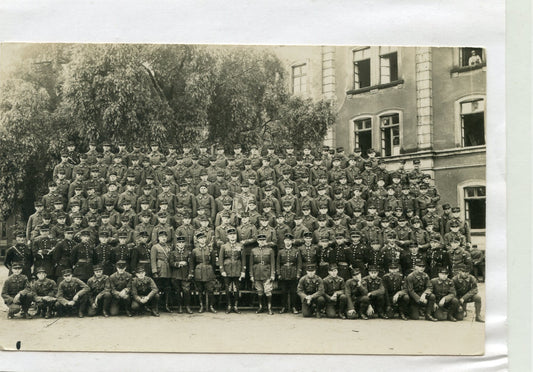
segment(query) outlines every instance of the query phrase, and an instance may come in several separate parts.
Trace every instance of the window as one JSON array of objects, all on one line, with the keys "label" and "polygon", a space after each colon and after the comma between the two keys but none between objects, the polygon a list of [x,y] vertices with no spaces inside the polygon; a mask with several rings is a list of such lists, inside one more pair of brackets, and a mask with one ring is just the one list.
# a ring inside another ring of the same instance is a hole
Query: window
[{"label": "window", "polygon": [[459,56],[460,60],[460,66],[463,67],[481,65],[485,63],[484,54],[483,48],[460,48]]},{"label": "window", "polygon": [[466,221],[469,222],[471,229],[485,229],[486,207],[486,190],[484,186],[469,186],[464,188],[464,196],[465,218]]},{"label": "window", "polygon": [[484,145],[485,143],[485,131],[484,108],[484,99],[477,99],[470,101],[465,101],[460,103],[461,121],[462,147],[466,147]]},{"label": "window", "polygon": [[365,48],[353,51],[354,75],[354,89],[358,89],[371,86],[371,79],[370,56],[370,48]]},{"label": "window", "polygon": [[363,119],[354,120],[355,140],[355,148],[360,148],[363,155],[365,158],[367,155],[367,150],[372,147],[372,118],[365,118]]},{"label": "window", "polygon": [[400,154],[400,117],[398,113],[393,114],[389,114],[380,116],[381,133],[382,143],[382,156],[392,156]]},{"label": "window", "polygon": [[[380,57],[380,84],[386,84],[398,80],[398,61],[397,52],[391,52],[393,53],[381,54]],[[381,51],[383,51],[383,47]]]},{"label": "window", "polygon": [[295,66],[292,67],[292,85],[294,94],[301,94],[307,92],[307,67],[306,63],[301,65]]}]

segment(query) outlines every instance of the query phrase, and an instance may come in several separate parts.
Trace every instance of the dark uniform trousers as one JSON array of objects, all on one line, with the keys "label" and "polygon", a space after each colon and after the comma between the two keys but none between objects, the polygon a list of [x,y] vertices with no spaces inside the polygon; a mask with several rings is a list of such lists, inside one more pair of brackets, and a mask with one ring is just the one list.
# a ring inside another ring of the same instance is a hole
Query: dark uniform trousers
[{"label": "dark uniform trousers", "polygon": [[[129,287],[131,282],[132,274],[125,272],[122,275],[117,272],[109,276],[109,281],[112,298],[111,297],[110,315],[114,316],[119,314],[121,306],[127,311],[129,311],[131,307],[131,297],[129,291]],[[128,293],[127,298],[120,298],[119,293],[126,288]]]},{"label": "dark uniform trousers", "polygon": [[[77,310],[80,315],[85,311],[87,304],[88,298],[87,294],[89,290],[88,286],[78,278],[73,277],[70,282],[63,281],[59,284],[58,289],[57,301],[55,305],[59,316],[66,315],[69,313]],[[73,300],[75,295],[78,295],[78,299],[76,300],[74,305],[68,305],[69,301]]]},{"label": "dark uniform trousers", "polygon": [[[420,315],[420,310],[421,308],[425,309],[426,316],[431,314],[433,310],[435,302],[435,295],[431,292],[432,286],[428,275],[422,272],[413,272],[406,277],[406,287],[410,297],[409,308],[410,318],[414,320],[418,320]],[[427,302],[426,304],[420,303],[420,298],[425,292]]]},{"label": "dark uniform trousers", "polygon": [[[182,250],[178,249],[172,250],[170,257],[170,265],[172,273],[171,276],[171,285],[173,292],[177,297],[178,306],[190,306],[191,283],[188,279],[190,267],[190,251],[186,248]],[[185,262],[185,265],[180,265],[180,262]]]},{"label": "dark uniform trousers", "polygon": [[[13,315],[17,313],[22,310],[23,313],[26,313],[28,309],[31,304],[33,297],[28,289],[28,279],[24,274],[15,275],[13,274],[5,280],[4,285],[2,291],[2,297],[5,303],[8,307],[9,315]],[[15,296],[20,293],[18,303],[14,303]]]},{"label": "dark uniform trousers", "polygon": [[[321,312],[325,305],[325,299],[323,295],[324,291],[324,288],[322,279],[316,275],[312,278],[310,278],[306,275],[299,280],[297,289],[297,293],[301,300],[302,304],[302,311],[303,317],[312,317],[315,307],[317,312]],[[312,296],[310,305],[305,299],[308,294]]]},{"label": "dark uniform trousers", "polygon": [[[43,280],[37,280],[32,283],[31,288],[33,296],[33,300],[36,304],[39,312],[45,312],[49,313],[53,310],[54,304],[56,301],[57,286],[55,282],[50,279],[46,278]],[[46,299],[43,297],[48,297]]]},{"label": "dark uniform trousers", "polygon": [[[157,312],[158,311],[159,297],[159,291],[153,279],[149,277],[144,277],[143,279],[137,278],[133,278],[131,286],[132,296],[132,300],[131,307],[133,311],[138,312],[142,310],[145,306],[149,306],[153,310]],[[148,297],[148,301],[144,304],[140,301],[142,297],[146,296]]]},{"label": "dark uniform trousers", "polygon": [[385,293],[381,278],[377,277],[374,279],[369,276],[362,279],[362,284],[368,291],[368,295],[370,303],[380,316],[384,313],[385,297]]},{"label": "dark uniform trousers", "polygon": [[[109,290],[108,283],[108,275],[103,275],[99,278],[93,277],[89,278],[87,283],[90,289],[89,302],[90,305],[87,312],[88,316],[94,316],[100,311],[105,313],[109,312],[111,300],[111,294]],[[98,297],[97,306],[94,306],[95,301]]]},{"label": "dark uniform trousers", "polygon": [[368,296],[368,291],[363,287],[359,284],[358,280],[352,278],[347,281],[345,287],[345,292],[347,300],[347,311],[355,310],[355,314],[347,314],[348,319],[353,319],[357,318],[357,314],[366,314],[370,304],[370,300]]},{"label": "dark uniform trousers", "polygon": [[458,275],[452,279],[456,292],[458,298],[464,300],[462,305],[457,313],[456,319],[463,320],[466,309],[466,305],[471,302],[474,302],[475,308],[475,312],[476,316],[479,316],[481,311],[481,303],[482,299],[478,294],[477,281],[473,275],[469,275],[465,278],[463,278]]},{"label": "dark uniform trousers", "polygon": [[[383,282],[385,289],[385,303],[387,314],[391,318],[396,307],[402,315],[406,315],[408,311],[409,300],[409,296],[403,287],[403,282],[404,282],[402,274],[398,273],[388,273],[383,276]],[[393,301],[393,297],[398,294],[397,302],[395,304]]]},{"label": "dark uniform trousers", "polygon": [[[334,278],[329,276],[323,280],[325,293],[324,298],[325,296],[326,316],[329,318],[334,318],[337,316],[337,312],[343,314],[345,313],[347,304],[347,298],[344,292],[345,288],[344,280],[339,277]],[[331,299],[331,296],[335,293],[341,291],[343,292],[338,294],[335,300]]]},{"label": "dark uniform trousers", "polygon": [[444,306],[439,306],[435,313],[435,317],[439,320],[445,320],[447,316],[451,316],[455,317],[458,311],[459,306],[459,302],[456,296],[456,292],[452,280],[448,279],[442,280],[438,278],[435,278],[431,280],[436,303],[438,303],[442,298],[446,298]]}]

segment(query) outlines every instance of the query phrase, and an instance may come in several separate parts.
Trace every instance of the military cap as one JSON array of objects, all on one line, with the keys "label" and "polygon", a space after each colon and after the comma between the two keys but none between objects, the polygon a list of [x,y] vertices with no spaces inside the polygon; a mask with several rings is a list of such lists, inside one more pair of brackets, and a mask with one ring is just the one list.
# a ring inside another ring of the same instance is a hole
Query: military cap
[{"label": "military cap", "polygon": [[200,157],[196,154],[192,154],[191,159],[194,160],[198,160],[199,158]]},{"label": "military cap", "polygon": [[335,239],[340,239],[345,237],[343,233],[341,232],[337,232],[335,236],[337,238]]},{"label": "military cap", "polygon": [[326,217],[324,214],[320,214],[317,218],[318,221],[326,221],[327,218]]},{"label": "military cap", "polygon": [[253,199],[248,201],[248,205],[257,205],[256,201]]},{"label": "military cap", "polygon": [[284,219],[285,218],[283,214],[278,214],[276,217],[276,219]]},{"label": "military cap", "polygon": [[91,233],[87,230],[82,230],[80,233],[81,236],[89,236],[90,234]]},{"label": "military cap", "polygon": [[16,262],[12,264],[12,269],[20,269],[22,268],[22,264],[20,262]]},{"label": "military cap", "polygon": [[237,233],[236,229],[232,227],[233,228],[228,228],[227,230],[227,234],[235,234]]},{"label": "military cap", "polygon": [[394,239],[396,238],[396,234],[394,232],[390,232],[387,234],[387,238],[390,239]]},{"label": "military cap", "polygon": [[109,231],[107,230],[101,230],[99,233],[99,237],[109,237]]},{"label": "military cap", "polygon": [[328,206],[327,202],[323,201],[325,202],[321,202],[318,207],[320,209],[327,209],[328,207]]},{"label": "military cap", "polygon": [[399,264],[394,262],[389,265],[389,269],[399,269]]},{"label": "military cap", "polygon": [[22,231],[17,231],[15,235],[17,237],[25,237],[25,233]]},{"label": "military cap", "polygon": [[178,236],[177,238],[176,236],[176,241],[179,243],[187,241],[185,240],[187,239],[183,236]]},{"label": "military cap", "polygon": [[307,231],[308,232],[304,232],[303,237],[306,238],[312,238],[313,234],[311,232]]},{"label": "military cap", "polygon": [[316,269],[316,265],[314,264],[306,264],[306,271],[310,271],[308,272],[315,271]]},{"label": "military cap", "polygon": [[393,172],[391,175],[392,180],[393,179],[396,178],[400,179],[398,178],[401,178],[400,174],[397,172]]},{"label": "military cap", "polygon": [[335,220],[339,220],[341,219],[341,215],[340,214],[337,214],[333,215],[332,219]]},{"label": "military cap", "polygon": [[291,233],[286,233],[284,237],[286,238],[284,239],[294,239],[294,235]]},{"label": "military cap", "polygon": [[103,266],[101,264],[97,264],[93,266],[93,271],[101,271],[103,270]]},{"label": "military cap", "polygon": [[245,211],[242,211],[240,217],[243,218],[247,218],[249,217],[249,213]]},{"label": "military cap", "polygon": [[88,222],[97,222],[97,220],[96,216],[93,215],[88,218]]},{"label": "military cap", "polygon": [[40,230],[43,231],[48,231],[50,230],[50,226],[46,224],[44,224],[40,226]]},{"label": "military cap", "polygon": [[421,164],[420,159],[415,159],[414,161],[413,159],[413,164],[420,164],[420,162]]},{"label": "military cap", "polygon": [[264,234],[258,234],[257,239],[258,240],[266,240],[266,235]]},{"label": "military cap", "polygon": [[350,235],[352,238],[361,237],[361,233],[357,231],[352,231],[351,230]]},{"label": "military cap", "polygon": [[409,248],[418,248],[418,244],[414,242],[412,242],[409,244]]},{"label": "military cap", "polygon": [[372,245],[381,245],[380,241],[376,239],[373,240],[369,243]]},{"label": "military cap", "polygon": [[399,222],[402,222],[407,221],[406,217],[402,215],[402,217],[401,215],[398,219]]},{"label": "military cap", "polygon": [[292,206],[292,202],[289,200],[284,200],[282,204],[282,206]]},{"label": "military cap", "polygon": [[365,219],[369,221],[373,221],[374,219],[374,215],[368,215],[364,217],[366,218]]},{"label": "military cap", "polygon": [[443,210],[450,209],[451,209],[451,207],[449,203],[446,203],[442,205]]},{"label": "military cap", "polygon": [[143,265],[139,265],[136,269],[136,273],[141,273],[145,272],[145,269]]},{"label": "military cap", "polygon": [[419,223],[421,223],[421,221],[419,217],[417,216],[416,216],[412,218],[411,221],[412,224]]},{"label": "military cap", "polygon": [[456,266],[457,268],[457,270],[462,271],[468,271],[467,266],[464,264],[460,264]]},{"label": "military cap", "polygon": [[144,230],[142,230],[139,232],[139,236],[144,237],[145,237],[149,236],[148,231]]},{"label": "military cap", "polygon": [[377,265],[370,265],[368,270],[369,272],[372,271],[379,271],[379,269]]},{"label": "military cap", "polygon": [[128,238],[128,233],[126,232],[120,232],[118,235],[119,238]]},{"label": "military cap", "polygon": [[322,241],[329,241],[329,239],[327,235],[321,235],[319,240]]},{"label": "military cap", "polygon": [[367,160],[364,164],[365,167],[372,167],[372,163],[368,161]]},{"label": "military cap", "polygon": [[415,262],[415,266],[424,267],[425,265],[424,261],[420,259],[417,259]]},{"label": "military cap", "polygon": [[123,222],[129,222],[130,220],[130,216],[127,214],[123,214],[120,219],[122,223]]},{"label": "military cap", "polygon": [[338,270],[336,269],[338,269],[338,265],[336,263],[332,263],[328,265],[328,271]]},{"label": "military cap", "polygon": [[428,189],[428,185],[427,184],[424,184],[420,185],[419,189],[422,190],[426,190]]},{"label": "military cap", "polygon": [[262,221],[268,221],[269,219],[269,217],[265,215],[260,215],[259,220]]},{"label": "military cap", "polygon": [[457,207],[453,207],[452,209],[452,213],[455,213],[460,212],[460,208],[456,206]]},{"label": "military cap", "polygon": [[200,215],[199,217],[198,215],[198,220],[201,221],[207,221],[209,220],[207,216],[205,215]]},{"label": "military cap", "polygon": [[166,230],[161,230],[158,232],[158,236],[168,236],[168,234]]},{"label": "military cap", "polygon": [[298,214],[294,216],[294,220],[303,220],[303,215],[299,214]]},{"label": "military cap", "polygon": [[166,218],[168,217],[168,213],[164,211],[159,211],[161,212],[157,213],[157,217],[160,218]]},{"label": "military cap", "polygon": [[[42,267],[39,267],[36,269],[36,273],[42,273],[42,272],[46,273],[46,269],[45,268],[41,266]],[[14,269],[14,264],[13,267]]]},{"label": "military cap", "polygon": [[82,219],[83,217],[81,213],[79,212],[75,212],[77,213],[73,213],[72,216],[73,219]]},{"label": "military cap", "polygon": [[197,240],[198,239],[207,237],[205,236],[207,235],[203,232],[198,232],[196,235]]},{"label": "military cap", "polygon": [[67,268],[67,269],[62,270],[62,274],[63,276],[67,276],[72,275],[72,269]]},{"label": "military cap", "polygon": [[361,272],[359,268],[355,267],[356,268],[352,268],[351,271],[352,276],[355,276],[360,274]]},{"label": "military cap", "polygon": [[454,220],[452,222],[451,220],[450,226],[453,227],[459,227],[460,225],[458,221]]},{"label": "military cap", "polygon": [[116,266],[120,268],[122,268],[126,267],[126,261],[124,260],[119,260],[118,262],[117,260]]},{"label": "military cap", "polygon": [[311,208],[310,204],[306,203],[307,204],[302,205],[301,209],[304,210],[310,210]]}]

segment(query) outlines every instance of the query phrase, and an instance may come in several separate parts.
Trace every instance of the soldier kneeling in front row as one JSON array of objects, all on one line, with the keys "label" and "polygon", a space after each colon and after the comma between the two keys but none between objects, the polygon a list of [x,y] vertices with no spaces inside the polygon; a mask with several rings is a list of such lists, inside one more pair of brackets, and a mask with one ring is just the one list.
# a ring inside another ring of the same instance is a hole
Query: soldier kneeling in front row
[{"label": "soldier kneeling in front row", "polygon": [[418,320],[420,315],[420,310],[425,310],[425,319],[431,321],[438,321],[432,315],[435,302],[435,296],[432,292],[432,284],[428,276],[424,271],[425,265],[422,260],[416,260],[414,271],[407,276],[406,281],[406,289],[410,297],[410,317],[414,320]]},{"label": "soldier kneeling in front row", "polygon": [[96,315],[100,310],[104,316],[108,318],[110,309],[111,295],[109,287],[109,277],[103,274],[103,266],[98,264],[94,266],[94,275],[88,279],[87,285],[90,287],[89,296],[89,301],[90,305],[88,309],[88,315],[92,317]]},{"label": "soldier kneeling in front row", "polygon": [[136,277],[132,280],[131,287],[132,302],[131,307],[134,312],[142,314],[145,307],[148,307],[152,315],[158,317],[160,316],[158,308],[159,300],[158,288],[152,278],[145,276],[145,269],[143,266],[139,266],[136,271]]},{"label": "soldier kneeling in front row", "polygon": [[435,295],[435,300],[438,307],[435,313],[435,317],[439,320],[445,320],[446,316],[449,321],[455,322],[459,306],[459,302],[456,297],[456,292],[452,280],[448,278],[448,271],[445,267],[438,270],[438,277],[431,280],[433,294]]},{"label": "soldier kneeling in front row", "polygon": [[13,318],[17,313],[21,312],[21,317],[29,319],[32,317],[28,313],[28,309],[30,306],[33,299],[28,287],[29,285],[28,278],[22,274],[22,264],[18,263],[13,263],[12,268],[12,274],[5,280],[2,291],[2,297],[5,303],[8,307],[8,319]]},{"label": "soldier kneeling in front row", "polygon": [[302,308],[302,313],[304,317],[311,317],[316,310],[316,317],[321,318],[321,312],[325,304],[325,300],[323,296],[324,292],[324,288],[323,281],[320,277],[316,275],[316,264],[308,264],[306,267],[306,274],[299,281],[297,289],[297,295],[301,298]]},{"label": "soldier kneeling in front row", "polygon": [[372,308],[372,314],[375,310],[379,318],[388,319],[388,315],[384,312],[385,298],[385,291],[382,280],[378,275],[380,269],[376,266],[372,265],[369,268],[369,275],[362,279],[362,286],[367,290],[368,294],[369,301]]},{"label": "soldier kneeling in front row", "polygon": [[347,299],[347,319],[354,319],[359,318],[366,320],[368,319],[367,313],[370,302],[367,289],[361,284],[361,272],[359,268],[352,268],[352,278],[346,281],[345,292]]},{"label": "soldier kneeling in front row", "polygon": [[71,315],[77,311],[80,318],[83,318],[88,299],[87,295],[89,291],[89,287],[84,282],[77,278],[73,277],[72,270],[66,268],[63,272],[63,279],[58,286],[56,308],[59,316]]},{"label": "soldier kneeling in front row", "polygon": [[346,313],[347,299],[345,293],[345,284],[344,279],[338,276],[338,269],[337,264],[334,263],[329,265],[328,271],[329,275],[323,279],[324,291],[324,295],[326,302],[326,317],[331,318],[339,317],[342,319],[346,319],[345,311]]},{"label": "soldier kneeling in front row", "polygon": [[37,279],[31,285],[31,291],[33,295],[33,300],[37,306],[37,314],[47,319],[51,317],[53,312],[54,304],[56,302],[57,284],[52,280],[47,278],[46,268],[42,267],[36,268]]},{"label": "soldier kneeling in front row", "polygon": [[396,262],[389,265],[389,272],[383,276],[383,283],[385,290],[385,297],[386,313],[389,318],[393,318],[395,311],[399,313],[400,318],[404,320],[408,320],[407,316],[409,301],[409,296],[405,288],[405,281],[401,273],[399,273],[399,266]]},{"label": "soldier kneeling in front row", "polygon": [[460,305],[457,315],[457,320],[463,320],[466,310],[466,305],[471,302],[474,302],[475,306],[475,318],[476,322],[485,323],[481,316],[481,298],[478,293],[477,281],[475,277],[469,274],[466,265],[463,264],[458,266],[459,273],[452,279]]}]

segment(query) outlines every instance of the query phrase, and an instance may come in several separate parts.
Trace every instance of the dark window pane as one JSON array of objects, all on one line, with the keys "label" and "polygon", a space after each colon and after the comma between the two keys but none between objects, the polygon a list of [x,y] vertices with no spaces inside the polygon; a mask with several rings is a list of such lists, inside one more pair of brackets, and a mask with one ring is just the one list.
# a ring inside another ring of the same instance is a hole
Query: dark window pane
[{"label": "dark window pane", "polygon": [[359,146],[365,157],[367,153],[367,150],[371,148],[372,146],[372,132],[370,131],[365,131],[363,132],[359,132],[358,134],[359,142]]},{"label": "dark window pane", "polygon": [[398,68],[397,53],[393,53],[389,55],[390,63],[390,79],[391,81],[395,81],[398,80]]},{"label": "dark window pane", "polygon": [[362,88],[370,86],[370,59],[365,59],[367,60],[358,61],[357,63],[358,67],[359,81],[359,88]]},{"label": "dark window pane", "polygon": [[472,146],[484,145],[485,143],[484,113],[478,113],[463,115],[463,129],[464,145],[465,147]]},{"label": "dark window pane", "polygon": [[469,222],[472,229],[485,229],[486,207],[485,199],[473,199],[465,201],[468,205],[469,213]]},{"label": "dark window pane", "polygon": [[481,196],[479,197],[485,196],[485,187],[478,187],[476,191],[477,191],[477,196]]},{"label": "dark window pane", "polygon": [[466,187],[465,190],[465,196],[468,197],[474,197],[475,195],[475,189],[472,187]]}]

